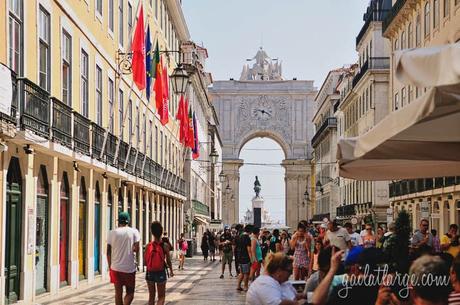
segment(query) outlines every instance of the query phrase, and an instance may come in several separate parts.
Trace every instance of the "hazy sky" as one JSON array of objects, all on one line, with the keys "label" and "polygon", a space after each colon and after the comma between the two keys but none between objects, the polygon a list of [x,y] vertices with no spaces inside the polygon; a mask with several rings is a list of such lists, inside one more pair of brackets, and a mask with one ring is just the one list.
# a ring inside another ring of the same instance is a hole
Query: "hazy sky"
[{"label": "hazy sky", "polygon": [[[212,73],[214,80],[238,79],[246,59],[254,56],[261,44],[271,58],[277,58],[283,62],[283,78],[288,79],[295,77],[299,79],[314,80],[316,87],[320,87],[329,70],[356,62],[355,39],[363,24],[362,18],[369,0],[188,0],[182,0],[184,14],[193,40],[207,48],[209,56],[205,70]],[[263,189],[261,193],[266,198],[266,205],[273,217],[284,222],[284,170],[279,166],[247,166],[242,167],[240,185],[240,216],[245,211],[253,194],[252,187],[255,174],[260,176]],[[276,142],[266,139],[256,139],[245,145],[240,157],[247,162],[258,162],[262,159],[268,161],[262,163],[279,163],[285,157]]]}]

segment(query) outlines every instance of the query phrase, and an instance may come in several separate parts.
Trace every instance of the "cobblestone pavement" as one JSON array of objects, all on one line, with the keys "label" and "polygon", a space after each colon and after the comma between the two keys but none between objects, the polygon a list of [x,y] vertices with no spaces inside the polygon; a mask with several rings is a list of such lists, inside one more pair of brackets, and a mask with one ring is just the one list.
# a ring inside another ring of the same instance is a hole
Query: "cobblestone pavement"
[{"label": "cobblestone pavement", "polygon": [[[245,294],[240,292],[236,291],[236,279],[228,277],[228,268],[227,266],[224,280],[219,278],[221,271],[221,266],[219,262],[204,262],[201,256],[186,259],[185,270],[181,271],[177,270],[177,263],[175,263],[174,277],[168,279],[167,285],[166,304],[171,305],[183,305],[188,304],[199,305],[204,304],[208,305],[215,304],[241,305],[245,303]],[[96,305],[105,305],[114,304],[114,287],[107,280],[90,286],[84,285],[77,289],[68,289],[53,297],[43,296],[36,301],[36,304],[45,305],[81,305],[85,304]],[[148,291],[145,280],[145,273],[138,273],[136,280],[136,290],[133,305],[142,305],[147,304],[148,298]]]}]

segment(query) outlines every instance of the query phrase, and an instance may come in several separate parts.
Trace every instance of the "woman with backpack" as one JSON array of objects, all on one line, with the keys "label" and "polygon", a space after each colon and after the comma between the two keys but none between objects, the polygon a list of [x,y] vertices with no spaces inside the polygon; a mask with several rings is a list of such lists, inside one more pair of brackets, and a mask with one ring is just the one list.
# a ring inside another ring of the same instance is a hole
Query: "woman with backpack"
[{"label": "woman with backpack", "polygon": [[149,292],[149,305],[155,305],[155,299],[156,291],[158,291],[158,300],[157,305],[164,305],[165,301],[166,281],[167,281],[166,268],[169,268],[169,275],[170,277],[174,276],[172,265],[169,254],[170,250],[169,245],[162,240],[163,228],[159,222],[157,220],[151,224],[151,232],[154,238],[154,240],[147,245],[144,255],[144,259],[146,263],[147,270],[146,275],[146,279]]},{"label": "woman with backpack", "polygon": [[188,248],[188,244],[184,237],[184,235],[182,232],[178,241],[179,259],[179,270],[183,269],[183,268],[185,261],[185,256],[187,252]]}]

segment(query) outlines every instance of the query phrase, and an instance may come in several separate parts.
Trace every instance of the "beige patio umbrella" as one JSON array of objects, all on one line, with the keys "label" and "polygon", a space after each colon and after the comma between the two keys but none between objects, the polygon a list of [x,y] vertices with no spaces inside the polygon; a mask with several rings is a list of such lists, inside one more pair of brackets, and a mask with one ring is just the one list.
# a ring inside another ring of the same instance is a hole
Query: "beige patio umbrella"
[{"label": "beige patio umbrella", "polygon": [[406,50],[396,54],[397,61],[396,70],[397,77],[405,83],[422,87],[431,87],[425,94],[405,107],[390,114],[365,134],[359,137],[349,138],[339,140],[337,154],[340,176],[361,180],[381,180],[404,179],[445,176],[460,176],[460,44],[439,47],[411,50]]}]

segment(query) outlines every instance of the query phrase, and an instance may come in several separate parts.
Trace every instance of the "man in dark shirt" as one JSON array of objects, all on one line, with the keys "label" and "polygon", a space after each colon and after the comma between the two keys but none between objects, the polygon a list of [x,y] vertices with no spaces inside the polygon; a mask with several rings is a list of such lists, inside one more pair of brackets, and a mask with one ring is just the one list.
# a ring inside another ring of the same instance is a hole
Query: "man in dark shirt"
[{"label": "man in dark shirt", "polygon": [[[238,255],[239,273],[238,277],[237,290],[242,292],[242,290],[247,291],[248,289],[248,281],[250,270],[250,260],[251,242],[249,234],[252,230],[252,225],[246,225],[243,233],[239,237],[236,242],[236,247]],[[244,284],[244,288],[241,288],[241,282],[245,283]]]},{"label": "man in dark shirt", "polygon": [[222,279],[224,278],[224,274],[225,266],[227,263],[229,265],[229,269],[230,277],[233,277],[231,270],[231,268],[233,257],[233,240],[229,227],[226,227],[224,233],[220,238],[220,244],[222,247],[223,254],[222,261],[222,273],[220,277]]}]

